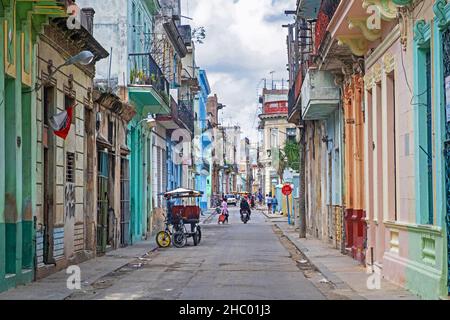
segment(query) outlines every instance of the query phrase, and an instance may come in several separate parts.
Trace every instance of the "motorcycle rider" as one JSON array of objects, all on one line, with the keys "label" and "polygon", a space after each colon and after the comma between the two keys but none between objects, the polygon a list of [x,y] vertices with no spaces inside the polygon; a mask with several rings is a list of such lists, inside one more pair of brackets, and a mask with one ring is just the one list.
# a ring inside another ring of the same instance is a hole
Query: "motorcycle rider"
[{"label": "motorcycle rider", "polygon": [[241,201],[240,206],[240,210],[241,220],[243,216],[243,211],[247,211],[248,213],[248,215],[249,221],[251,216],[251,211],[250,206],[248,202],[247,197],[246,197]]}]

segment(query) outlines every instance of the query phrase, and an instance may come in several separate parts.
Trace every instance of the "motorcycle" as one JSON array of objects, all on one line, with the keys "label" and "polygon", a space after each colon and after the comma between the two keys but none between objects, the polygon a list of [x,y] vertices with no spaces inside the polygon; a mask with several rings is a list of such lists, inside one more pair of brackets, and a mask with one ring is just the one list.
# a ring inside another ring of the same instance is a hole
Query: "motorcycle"
[{"label": "motorcycle", "polygon": [[247,210],[243,210],[241,214],[241,220],[244,224],[248,224],[246,223],[250,220],[249,216],[249,212]]}]

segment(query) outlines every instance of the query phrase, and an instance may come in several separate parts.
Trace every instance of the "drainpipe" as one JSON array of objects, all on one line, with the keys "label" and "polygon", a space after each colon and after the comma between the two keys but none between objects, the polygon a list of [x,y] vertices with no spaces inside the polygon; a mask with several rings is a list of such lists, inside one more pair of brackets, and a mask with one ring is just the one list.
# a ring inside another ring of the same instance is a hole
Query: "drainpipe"
[{"label": "drainpipe", "polygon": [[346,254],[346,250],[345,245],[346,241],[345,224],[345,209],[346,211],[345,202],[345,192],[347,192],[345,182],[345,174],[343,168],[345,168],[345,144],[344,142],[346,138],[345,133],[345,120],[343,115],[344,109],[343,111],[344,105],[342,102],[343,96],[343,87],[341,86],[339,87],[340,93],[340,105],[339,109],[341,114],[341,121],[340,121],[342,137],[343,137],[341,144],[342,148],[340,148],[341,152],[340,151],[341,163],[341,169],[340,167],[341,175],[341,201],[342,205],[341,226],[341,231],[342,237],[340,246],[342,254]]},{"label": "drainpipe", "polygon": [[147,195],[149,198],[149,206],[150,206],[149,210],[150,214],[149,218],[150,222],[150,229],[149,231],[151,235],[153,224],[153,196],[152,198],[153,192],[153,165],[152,167],[153,159],[153,127],[152,129],[151,127],[149,136],[150,138],[150,146],[149,144],[150,152],[149,150],[150,162],[148,171],[149,177],[150,175],[149,187],[149,191]]}]

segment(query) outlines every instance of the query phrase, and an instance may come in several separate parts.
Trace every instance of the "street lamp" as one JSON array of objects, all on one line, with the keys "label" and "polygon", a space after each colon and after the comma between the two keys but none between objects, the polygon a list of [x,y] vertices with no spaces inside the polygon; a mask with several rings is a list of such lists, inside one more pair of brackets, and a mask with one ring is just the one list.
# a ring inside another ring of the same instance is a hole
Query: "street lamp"
[{"label": "street lamp", "polygon": [[62,65],[58,66],[55,70],[51,71],[47,77],[46,81],[41,82],[40,86],[36,83],[35,89],[28,92],[29,93],[40,90],[44,84],[48,83],[48,82],[52,77],[58,71],[63,67],[79,63],[79,64],[84,65],[88,65],[93,61],[95,57],[93,53],[89,51],[85,50],[84,50],[66,60]]},{"label": "street lamp", "polygon": [[148,128],[151,129],[155,127],[156,125],[156,121],[154,117],[150,114],[148,114],[148,116],[144,119],[143,119],[136,124],[137,125],[133,127],[132,131],[133,131],[138,128],[141,124],[145,122],[146,123]]},{"label": "street lamp", "polygon": [[94,59],[94,55],[92,52],[85,50],[86,51],[82,51],[76,55],[68,59],[64,64],[57,68],[57,69],[61,67],[74,64],[79,63],[82,65],[89,65]]}]

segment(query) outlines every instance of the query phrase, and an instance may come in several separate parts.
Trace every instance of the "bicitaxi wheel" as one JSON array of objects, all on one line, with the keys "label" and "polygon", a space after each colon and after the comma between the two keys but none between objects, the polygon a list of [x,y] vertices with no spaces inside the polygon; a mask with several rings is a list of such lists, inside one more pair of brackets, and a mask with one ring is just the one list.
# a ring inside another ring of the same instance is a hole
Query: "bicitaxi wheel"
[{"label": "bicitaxi wheel", "polygon": [[173,234],[173,242],[174,246],[178,248],[182,248],[186,246],[187,242],[187,238],[185,233],[183,232],[178,231]]},{"label": "bicitaxi wheel", "polygon": [[167,248],[170,246],[171,242],[171,238],[169,233],[165,231],[160,231],[156,236],[156,241],[159,247],[162,248]]}]

